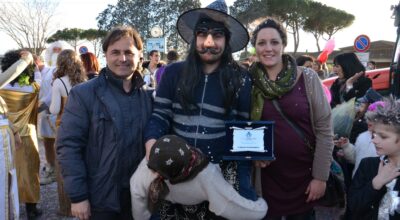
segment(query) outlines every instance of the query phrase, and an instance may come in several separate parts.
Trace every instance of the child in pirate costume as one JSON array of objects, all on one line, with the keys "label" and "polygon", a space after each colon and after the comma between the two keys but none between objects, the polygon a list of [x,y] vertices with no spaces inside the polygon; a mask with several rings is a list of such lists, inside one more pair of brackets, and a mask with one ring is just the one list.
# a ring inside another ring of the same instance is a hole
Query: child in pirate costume
[{"label": "child in pirate costume", "polygon": [[400,165],[400,101],[392,98],[385,101],[383,106],[377,106],[376,111],[367,112],[367,118],[374,123],[373,136],[372,141],[375,145],[378,157],[371,157],[361,160],[359,167],[354,176],[348,195],[348,205],[354,219],[382,219],[389,220],[400,219],[400,196],[399,198],[400,183],[399,179],[400,173],[399,169]]},{"label": "child in pirate costume", "polygon": [[149,161],[143,159],[141,163],[133,175],[130,181],[132,211],[134,219],[150,219],[151,213],[159,208],[160,202],[164,199],[173,203],[177,203],[187,205],[194,205],[204,201],[209,201],[209,210],[219,216],[229,219],[260,219],[265,216],[267,209],[267,205],[263,199],[259,198],[255,201],[246,199],[239,194],[224,178],[218,165],[209,162],[205,155],[198,149],[188,146],[184,140],[174,135],[166,135],[157,140],[150,152]]}]

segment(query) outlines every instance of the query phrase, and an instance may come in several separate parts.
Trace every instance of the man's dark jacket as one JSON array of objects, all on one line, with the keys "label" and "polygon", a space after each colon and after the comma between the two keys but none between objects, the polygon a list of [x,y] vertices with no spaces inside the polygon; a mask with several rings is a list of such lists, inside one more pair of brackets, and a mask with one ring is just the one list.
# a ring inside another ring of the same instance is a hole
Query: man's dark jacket
[{"label": "man's dark jacket", "polygon": [[[73,203],[83,201],[89,199],[92,210],[101,211],[120,211],[121,173],[121,152],[124,137],[122,136],[123,120],[119,106],[111,91],[110,85],[107,81],[107,75],[101,72],[100,76],[85,83],[75,86],[71,91],[62,118],[61,124],[58,131],[57,142],[57,153],[60,164],[65,186],[65,190]],[[150,91],[142,90],[143,80],[139,75],[134,75],[133,80],[133,87],[138,91],[140,103],[134,105],[138,107],[131,111],[141,111],[141,122],[137,124],[141,134],[150,116],[152,109],[152,101]],[[134,172],[138,164],[145,155],[144,143],[141,135],[138,139],[140,149],[133,149],[138,154],[133,156],[137,162],[130,172]]]}]

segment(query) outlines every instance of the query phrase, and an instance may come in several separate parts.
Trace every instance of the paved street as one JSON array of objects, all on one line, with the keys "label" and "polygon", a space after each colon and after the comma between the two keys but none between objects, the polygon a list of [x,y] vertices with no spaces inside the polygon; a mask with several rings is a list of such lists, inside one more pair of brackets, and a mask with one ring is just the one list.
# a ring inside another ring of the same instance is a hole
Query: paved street
[{"label": "paved street", "polygon": [[[51,184],[45,185],[41,185],[41,198],[39,203],[38,206],[43,212],[42,216],[37,220],[75,220],[76,218],[63,217],[58,215],[57,216],[58,206],[57,185],[56,181]],[[44,151],[43,144],[40,140],[39,142],[39,146],[41,165],[41,170],[45,163],[45,155]],[[20,205],[20,219],[23,220],[27,219],[25,209],[25,205]]]}]

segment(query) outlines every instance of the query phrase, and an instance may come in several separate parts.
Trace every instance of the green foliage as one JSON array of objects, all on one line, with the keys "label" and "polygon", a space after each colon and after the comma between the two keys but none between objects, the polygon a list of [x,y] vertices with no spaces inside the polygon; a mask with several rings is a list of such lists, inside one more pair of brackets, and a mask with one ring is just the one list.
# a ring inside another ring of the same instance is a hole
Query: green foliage
[{"label": "green foliage", "polygon": [[320,38],[329,39],[336,33],[342,29],[351,25],[354,20],[354,16],[345,12],[311,0],[236,0],[230,10],[235,17],[249,28],[249,24],[256,23],[265,17],[270,16],[274,17],[283,22],[287,29],[288,33],[292,35],[294,40],[294,50],[295,54],[300,43],[300,31],[302,30],[311,33],[315,37],[318,50],[320,50],[318,43]]},{"label": "green foliage", "polygon": [[62,40],[66,41],[72,45],[75,48],[75,50],[78,45],[78,43],[81,39],[81,35],[83,31],[82,29],[74,28],[68,29],[70,28],[64,28],[66,29],[56,31],[56,33],[49,37],[46,42],[49,43],[56,42],[54,41]]},{"label": "green foliage", "polygon": [[85,40],[91,42],[94,48],[95,55],[98,56],[100,52],[101,44],[102,39],[104,38],[107,33],[107,32],[103,30],[91,29],[84,30],[82,29],[74,28],[68,29],[70,28],[64,28],[66,29],[56,31],[56,33],[49,37],[47,41],[47,43],[51,43],[59,40],[63,40],[68,42],[69,43],[76,49],[79,44],[80,41]]},{"label": "green foliage", "polygon": [[80,36],[81,39],[85,39],[92,43],[92,44],[94,48],[94,54],[98,57],[100,53],[102,41],[102,39],[106,36],[107,32],[107,31],[95,29],[86,29],[88,30],[83,30]]},{"label": "green foliage", "polygon": [[72,41],[77,40],[75,39],[80,39],[80,36],[83,31],[82,29],[74,28],[68,29],[70,28],[64,28],[66,29],[56,31],[56,33],[51,36],[47,39],[47,43],[51,43],[59,40]]},{"label": "green foliage", "polygon": [[236,0],[233,5],[229,7],[230,14],[241,22],[244,26],[248,27],[249,24],[253,21],[265,15],[265,12],[261,10],[257,10],[259,9],[258,5],[260,1],[258,0]]},{"label": "green foliage", "polygon": [[97,20],[99,29],[107,31],[113,27],[119,25],[129,25],[134,27],[141,35],[144,41],[150,37],[150,29],[155,26],[159,26],[163,31],[164,35],[167,39],[167,48],[174,48],[181,52],[185,48],[185,44],[178,35],[175,25],[180,14],[190,9],[200,8],[200,0],[123,0],[119,0],[116,5],[110,5],[98,15]]}]

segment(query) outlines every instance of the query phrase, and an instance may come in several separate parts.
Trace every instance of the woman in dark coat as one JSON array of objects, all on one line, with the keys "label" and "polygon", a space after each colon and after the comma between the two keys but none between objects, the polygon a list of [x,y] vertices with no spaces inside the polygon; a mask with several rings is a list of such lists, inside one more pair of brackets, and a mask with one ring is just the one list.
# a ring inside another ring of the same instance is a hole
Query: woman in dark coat
[{"label": "woman in dark coat", "polygon": [[365,76],[365,68],[354,53],[350,52],[337,55],[334,59],[334,65],[337,71],[338,78],[334,82],[330,89],[332,97],[331,106],[333,108],[337,105],[347,101],[354,97],[359,98],[365,95],[367,90],[372,87],[372,81]]}]

